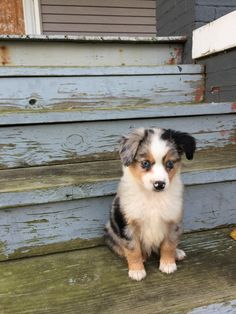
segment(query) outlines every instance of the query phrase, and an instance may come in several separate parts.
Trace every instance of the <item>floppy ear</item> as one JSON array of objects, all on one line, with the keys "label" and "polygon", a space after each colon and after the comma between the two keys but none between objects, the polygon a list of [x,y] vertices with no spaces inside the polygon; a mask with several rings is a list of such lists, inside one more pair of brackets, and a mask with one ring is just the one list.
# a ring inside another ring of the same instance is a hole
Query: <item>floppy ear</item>
[{"label": "floppy ear", "polygon": [[143,141],[145,136],[145,130],[144,128],[140,128],[135,130],[127,136],[123,136],[120,141],[119,153],[120,155],[121,160],[124,166],[129,166],[134,160],[140,145]]},{"label": "floppy ear", "polygon": [[168,140],[175,143],[178,152],[181,156],[184,152],[188,160],[192,160],[193,158],[194,153],[196,149],[196,142],[194,138],[190,134],[182,132],[176,131],[169,129],[167,131],[166,129],[162,135],[162,137],[164,140]]}]

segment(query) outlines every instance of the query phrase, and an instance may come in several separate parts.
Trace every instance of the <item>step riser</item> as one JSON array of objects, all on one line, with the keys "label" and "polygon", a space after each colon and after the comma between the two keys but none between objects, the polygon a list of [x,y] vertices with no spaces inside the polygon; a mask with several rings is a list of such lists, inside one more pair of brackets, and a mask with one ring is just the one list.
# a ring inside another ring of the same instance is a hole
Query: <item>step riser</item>
[{"label": "step riser", "polygon": [[131,66],[135,65],[139,66],[146,65],[151,66],[169,64],[179,64],[182,60],[183,45],[179,43],[97,43],[61,42],[37,42],[1,41],[1,47],[4,47],[4,51],[5,57],[0,66],[71,66],[81,66],[85,67],[96,66]]},{"label": "step riser", "polygon": [[134,75],[130,74],[101,76],[94,69],[94,76],[56,77],[17,77],[1,78],[0,97],[0,105],[2,112],[7,111],[36,112],[42,110],[51,110],[55,111],[63,109],[67,110],[71,107],[76,109],[76,107],[83,109],[98,104],[109,108],[111,103],[115,103],[119,106],[133,104],[154,104],[184,102],[199,102],[203,100],[203,75],[200,73],[191,74],[183,73],[179,69],[177,73],[149,74],[144,72]]},{"label": "step riser", "polygon": [[[12,259],[27,256],[48,254],[47,253],[64,251],[79,248],[91,247],[103,242],[101,238],[104,226],[108,218],[109,210],[112,202],[113,196],[105,196],[103,197],[56,203],[7,209],[0,211],[0,260]],[[235,182],[221,182],[217,183],[190,186],[187,186],[185,190],[185,197],[184,206],[185,210],[184,225],[184,230],[189,231],[212,228],[229,223],[236,223],[236,216],[235,205],[236,201],[235,186]]]},{"label": "step riser", "polygon": [[117,158],[118,141],[122,134],[129,133],[131,129],[138,127],[151,127],[170,128],[181,131],[193,133],[197,140],[197,145],[199,150],[209,147],[221,147],[235,142],[235,120],[233,115],[217,115],[215,116],[204,116],[152,119],[145,119],[114,121],[61,124],[41,125],[6,127],[1,128],[0,149],[1,147],[0,164],[1,169],[21,167],[61,164],[86,161],[110,159]]}]

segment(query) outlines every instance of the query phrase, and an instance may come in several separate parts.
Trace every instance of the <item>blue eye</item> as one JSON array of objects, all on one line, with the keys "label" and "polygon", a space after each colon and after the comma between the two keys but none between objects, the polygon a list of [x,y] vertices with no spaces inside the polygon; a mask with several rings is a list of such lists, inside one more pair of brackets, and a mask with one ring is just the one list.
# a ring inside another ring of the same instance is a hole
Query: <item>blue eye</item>
[{"label": "blue eye", "polygon": [[151,166],[151,162],[149,160],[145,160],[141,162],[141,167],[146,170],[150,170]]},{"label": "blue eye", "polygon": [[166,168],[169,169],[169,170],[174,168],[174,162],[172,160],[168,160],[166,163]]}]

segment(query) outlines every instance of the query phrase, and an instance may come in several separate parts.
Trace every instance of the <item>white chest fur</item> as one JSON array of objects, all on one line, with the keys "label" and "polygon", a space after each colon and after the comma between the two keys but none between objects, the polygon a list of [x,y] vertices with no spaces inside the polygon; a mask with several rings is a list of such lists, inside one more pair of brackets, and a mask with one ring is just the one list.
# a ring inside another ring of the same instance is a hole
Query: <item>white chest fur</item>
[{"label": "white chest fur", "polygon": [[140,229],[140,240],[144,249],[148,255],[152,250],[156,250],[166,235],[168,230],[168,224],[174,222],[180,222],[182,215],[182,197],[183,187],[179,174],[173,180],[171,184],[167,190],[162,192],[146,191],[140,185],[128,183],[125,179],[121,181],[119,192],[121,199],[122,207],[125,213],[126,218],[130,221],[136,221]]}]

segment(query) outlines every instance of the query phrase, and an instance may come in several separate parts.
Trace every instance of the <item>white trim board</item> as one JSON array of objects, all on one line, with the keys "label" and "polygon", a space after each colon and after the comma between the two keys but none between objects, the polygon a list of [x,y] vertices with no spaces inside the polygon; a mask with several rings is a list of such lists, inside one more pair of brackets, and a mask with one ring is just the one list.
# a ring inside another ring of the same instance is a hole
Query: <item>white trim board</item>
[{"label": "white trim board", "polygon": [[38,35],[42,34],[41,16],[40,9],[40,5],[39,0],[23,0],[23,10],[24,14],[25,30],[26,35]]},{"label": "white trim board", "polygon": [[195,59],[200,58],[205,56],[229,49],[235,47],[236,47],[236,10],[224,16],[193,31],[193,37],[192,58]]}]

